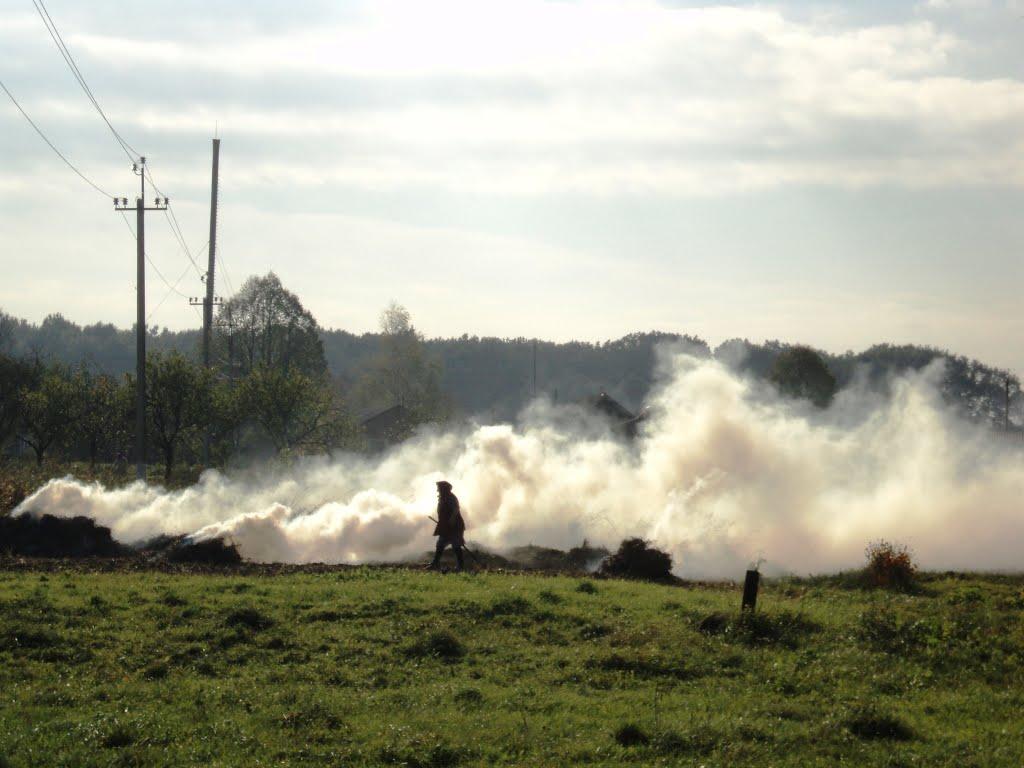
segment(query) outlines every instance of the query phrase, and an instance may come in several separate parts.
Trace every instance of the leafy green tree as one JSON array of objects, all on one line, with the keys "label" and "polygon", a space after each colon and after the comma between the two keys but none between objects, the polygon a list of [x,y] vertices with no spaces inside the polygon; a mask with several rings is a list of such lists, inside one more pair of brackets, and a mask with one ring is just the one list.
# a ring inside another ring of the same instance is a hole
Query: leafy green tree
[{"label": "leafy green tree", "polygon": [[62,364],[54,363],[44,370],[35,388],[22,390],[21,398],[22,406],[19,430],[19,438],[34,451],[38,465],[42,464],[47,451],[56,444],[69,439],[82,415],[83,400],[79,389],[70,370]]},{"label": "leafy green tree", "polygon": [[89,459],[90,465],[93,469],[102,455],[114,458],[126,452],[132,438],[132,425],[130,421],[133,393],[129,391],[125,383],[105,374],[95,375],[83,367],[76,372],[73,381],[82,401],[81,417],[77,423],[76,437]]},{"label": "leafy green tree", "polygon": [[210,417],[212,408],[212,376],[209,370],[176,352],[166,354],[154,353],[147,356],[146,369],[146,402],[149,430],[153,443],[163,456],[166,480],[170,478],[177,452],[186,441],[198,436]]},{"label": "leafy green tree", "polygon": [[412,424],[443,420],[451,414],[451,404],[441,387],[441,370],[439,362],[427,353],[422,335],[415,330],[408,310],[393,302],[381,313],[379,349],[377,355],[368,362],[366,371],[357,393],[357,398],[369,407],[382,408],[398,405],[406,409],[410,415]]},{"label": "leafy green tree", "polygon": [[10,441],[17,433],[22,420],[25,406],[24,396],[37,385],[42,369],[41,364],[4,354],[0,354],[0,462],[6,455],[5,449]]},{"label": "leafy green tree", "polygon": [[241,429],[246,419],[246,405],[242,389],[233,382],[214,379],[211,395],[211,413],[208,425],[211,438],[211,462],[216,465],[224,464],[239,447]]},{"label": "leafy green tree", "polygon": [[251,276],[235,296],[225,303],[219,312],[214,347],[216,357],[232,376],[244,376],[259,367],[280,369],[286,371],[296,370],[307,375],[316,376],[325,373],[327,368],[317,322],[295,294],[285,289],[277,276],[272,272],[263,277]]},{"label": "leafy green tree", "polygon": [[768,377],[782,393],[791,397],[808,399],[817,406],[823,408],[829,405],[836,391],[836,379],[818,353],[806,346],[796,346],[785,350],[777,356]]},{"label": "leafy green tree", "polygon": [[329,450],[345,442],[352,429],[325,377],[312,377],[295,370],[287,371],[271,367],[259,366],[239,384],[239,397],[246,414],[259,423],[279,454],[308,450]]}]

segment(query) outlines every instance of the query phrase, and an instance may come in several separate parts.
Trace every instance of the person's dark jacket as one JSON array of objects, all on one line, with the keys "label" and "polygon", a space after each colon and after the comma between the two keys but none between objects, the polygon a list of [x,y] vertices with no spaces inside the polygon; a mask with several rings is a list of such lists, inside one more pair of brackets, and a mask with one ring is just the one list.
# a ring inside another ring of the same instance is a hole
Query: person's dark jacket
[{"label": "person's dark jacket", "polygon": [[459,502],[456,496],[449,492],[439,498],[437,510],[437,522],[433,535],[441,537],[455,542],[462,543],[465,529],[465,523],[461,514]]}]

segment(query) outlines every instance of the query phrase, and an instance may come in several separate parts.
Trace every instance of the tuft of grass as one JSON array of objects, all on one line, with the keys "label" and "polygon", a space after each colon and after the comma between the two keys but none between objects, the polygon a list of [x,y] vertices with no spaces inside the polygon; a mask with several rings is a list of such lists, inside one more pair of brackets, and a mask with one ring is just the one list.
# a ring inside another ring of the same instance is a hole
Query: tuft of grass
[{"label": "tuft of grass", "polygon": [[452,768],[459,765],[465,756],[464,751],[442,742],[429,745],[415,743],[411,745],[400,747],[389,745],[382,748],[379,753],[380,764],[406,766],[410,768]]},{"label": "tuft of grass", "polygon": [[243,628],[255,631],[263,630],[273,626],[274,621],[256,609],[251,607],[246,607],[232,610],[225,616],[224,623],[230,627]]},{"label": "tuft of grass", "polygon": [[576,591],[583,594],[588,594],[592,595],[597,593],[598,591],[597,587],[590,581],[580,581],[576,587]]},{"label": "tuft of grass", "polygon": [[797,647],[804,638],[820,630],[820,626],[801,614],[785,610],[771,613],[746,611],[733,618],[721,612],[715,612],[704,617],[697,624],[697,630],[706,635],[719,636],[751,646],[781,646],[792,649]]},{"label": "tuft of grass", "polygon": [[615,741],[620,745],[624,747],[632,747],[645,745],[650,742],[650,738],[646,732],[638,725],[634,723],[628,723],[621,726],[615,731],[614,736]]},{"label": "tuft of grass", "polygon": [[854,735],[861,739],[868,740],[884,740],[907,741],[914,738],[914,732],[908,725],[898,718],[890,714],[882,712],[873,707],[864,707],[853,712],[844,722],[844,726]]},{"label": "tuft of grass", "polygon": [[143,677],[148,680],[154,681],[166,678],[169,672],[168,667],[164,662],[156,662],[147,666],[143,671]]},{"label": "tuft of grass", "polygon": [[137,739],[137,735],[133,729],[123,724],[115,723],[111,729],[105,734],[100,743],[103,748],[112,749],[121,749],[133,745]]},{"label": "tuft of grass", "polygon": [[463,706],[476,706],[482,704],[484,700],[483,694],[477,688],[465,688],[455,693],[453,698],[456,703]]},{"label": "tuft of grass", "polygon": [[298,709],[285,712],[280,719],[280,725],[286,729],[305,733],[313,729],[336,730],[341,726],[341,720],[331,711],[318,701]]},{"label": "tuft of grass", "polygon": [[858,636],[871,649],[896,655],[905,656],[918,652],[926,644],[931,631],[925,621],[914,619],[902,619],[889,606],[876,606],[860,615]]},{"label": "tuft of grass", "polygon": [[688,668],[680,661],[655,657],[637,656],[625,656],[618,653],[614,653],[606,657],[597,660],[592,664],[595,668],[607,671],[622,672],[644,678],[667,678],[679,680],[689,680],[698,676],[694,671]]},{"label": "tuft of grass", "polygon": [[459,661],[467,654],[465,646],[453,635],[446,631],[436,631],[407,647],[406,655],[413,658],[434,658],[451,663]]},{"label": "tuft of grass", "polygon": [[307,622],[336,622],[342,619],[342,615],[340,612],[333,610],[318,610],[307,613],[302,619]]},{"label": "tuft of grass", "polygon": [[668,731],[657,734],[652,739],[651,746],[659,754],[665,756],[705,756],[714,751],[718,745],[720,737],[716,732],[704,728],[700,732],[683,734],[673,731]]},{"label": "tuft of grass", "polygon": [[514,597],[500,598],[492,603],[485,613],[486,617],[507,616],[520,616],[525,615],[531,612],[533,607],[529,601],[521,597]]}]

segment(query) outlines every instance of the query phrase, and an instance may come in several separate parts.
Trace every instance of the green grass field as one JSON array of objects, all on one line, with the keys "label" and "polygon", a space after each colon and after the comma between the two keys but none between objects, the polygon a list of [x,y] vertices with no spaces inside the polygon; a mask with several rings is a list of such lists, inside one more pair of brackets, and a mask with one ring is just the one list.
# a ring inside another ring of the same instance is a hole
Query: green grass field
[{"label": "green grass field", "polygon": [[0,766],[514,765],[893,766],[1014,766],[1024,765],[1024,595],[1022,578],[927,576],[914,596],[842,588],[837,579],[767,584],[754,620],[738,620],[739,589],[732,587],[681,587],[528,575],[440,575],[385,568],[361,568],[332,573],[259,576],[0,571]]}]

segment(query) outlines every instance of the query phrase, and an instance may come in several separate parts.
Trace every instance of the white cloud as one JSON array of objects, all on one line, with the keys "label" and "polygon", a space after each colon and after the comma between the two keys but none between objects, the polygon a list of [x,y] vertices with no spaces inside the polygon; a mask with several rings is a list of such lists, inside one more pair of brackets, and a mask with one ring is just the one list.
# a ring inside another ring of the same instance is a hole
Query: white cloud
[{"label": "white cloud", "polygon": [[[963,13],[906,5],[872,22],[870,10],[767,6],[672,8],[644,0],[401,3],[386,0],[312,18],[298,8],[280,28],[264,8],[258,25],[229,20],[231,35],[214,35],[222,10],[203,16],[186,4],[178,24],[146,23],[144,33],[101,2],[63,10],[62,30],[108,113],[127,139],[151,156],[159,183],[178,201],[189,235],[205,232],[209,179],[208,138],[216,121],[225,140],[223,160],[225,255],[236,276],[299,263],[288,244],[298,237],[309,259],[291,281],[328,324],[365,328],[388,298],[422,297],[417,313],[434,320],[436,332],[520,330],[515,311],[474,304],[470,321],[451,312],[469,294],[487,296],[488,270],[472,271],[473,254],[495,254],[491,268],[510,272],[534,254],[558,274],[537,267],[565,333],[590,336],[623,332],[687,312],[687,326],[713,338],[770,327],[787,336],[803,319],[747,296],[740,307],[761,306],[756,327],[729,302],[736,276],[704,271],[724,314],[690,296],[683,311],[676,295],[692,278],[680,278],[652,311],[650,297],[664,281],[644,247],[698,250],[713,263],[722,244],[704,231],[688,242],[686,227],[608,245],[574,237],[607,200],[635,195],[668,217],[691,196],[702,211],[728,207],[752,190],[770,207],[773,194],[799,196],[805,188],[898,190],[925,207],[930,194],[968,194],[966,189],[1024,187],[1024,55],[1004,14],[1024,11],[1016,0]],[[80,188],[9,104],[0,104],[0,127],[18,150],[8,153],[0,193],[21,207],[0,219],[8,258],[3,265],[13,275],[0,302],[23,315],[79,305],[76,319],[92,320],[113,303],[104,286],[122,271],[125,232],[104,233],[84,214],[39,226],[28,211],[28,197],[54,183],[74,190],[60,200],[75,205]],[[104,188],[126,195],[132,182],[116,146],[66,70],[36,17],[0,12],[5,81],[59,146]],[[597,279],[580,288],[563,275],[613,249],[650,270],[618,316],[608,316],[609,291]],[[32,276],[41,262],[52,276],[82,243],[115,265],[83,289]],[[549,205],[566,222],[534,234],[531,221],[493,213],[501,202],[532,212]],[[748,243],[750,265],[802,250],[800,224],[765,255],[762,241]],[[893,258],[928,247],[931,225],[891,242]],[[315,209],[351,213],[348,219],[295,221],[288,212],[315,198]],[[869,342],[838,309],[830,344]],[[894,327],[927,328],[911,308],[879,318]],[[443,266],[436,281],[406,277],[423,258]],[[447,231],[416,228],[433,213],[459,223]],[[945,315],[964,315],[929,306],[923,316],[953,334]],[[970,321],[978,349],[993,350],[981,320]],[[443,206],[472,208],[479,197],[492,212],[451,214]],[[906,283],[892,287],[912,305],[922,298]],[[528,331],[543,333],[554,310],[545,310]],[[378,219],[395,200],[388,228],[357,221]],[[859,232],[836,232],[835,243],[857,242]],[[178,259],[173,250],[155,254],[162,266]],[[188,307],[178,307],[180,323],[195,323]],[[833,294],[822,292],[824,308],[839,306]],[[529,286],[517,286],[516,300],[529,301]],[[346,289],[353,272],[368,280]],[[992,338],[1010,336],[993,323]],[[987,18],[984,35],[972,23]]]},{"label": "white cloud", "polygon": [[[1024,184],[1015,140],[993,141],[992,130],[1024,120],[1024,83],[1014,78],[974,80],[957,73],[955,63],[964,42],[926,21],[851,27],[820,19],[801,22],[772,9],[723,7],[672,9],[650,2],[614,3],[603,0],[563,3],[528,0],[516,4],[445,0],[432,4],[373,3],[347,22],[209,45],[206,40],[139,41],[91,34],[74,35],[72,44],[107,64],[173,69],[179,77],[224,79],[222,98],[185,104],[153,99],[125,119],[148,133],[206,132],[216,119],[228,135],[316,139],[325,155],[345,160],[277,169],[273,175],[301,182],[313,169],[324,178],[376,187],[433,185],[501,194],[545,194],[552,188],[602,194],[635,190],[694,194],[807,183],[849,186],[898,183],[913,187],[963,184]],[[350,105],[341,94],[286,107],[253,91],[252,81],[270,77],[317,80],[329,95],[331,80],[352,79],[379,96],[369,104]],[[542,96],[528,103],[503,98],[499,84],[511,76],[536,84]],[[454,101],[425,85],[447,78],[478,85],[476,98]],[[388,100],[397,83],[425,91],[419,99]],[[275,158],[271,145],[258,164],[269,168],[293,161]],[[851,144],[871,143],[870,150],[851,151]],[[244,98],[231,89],[245,81]]]}]

